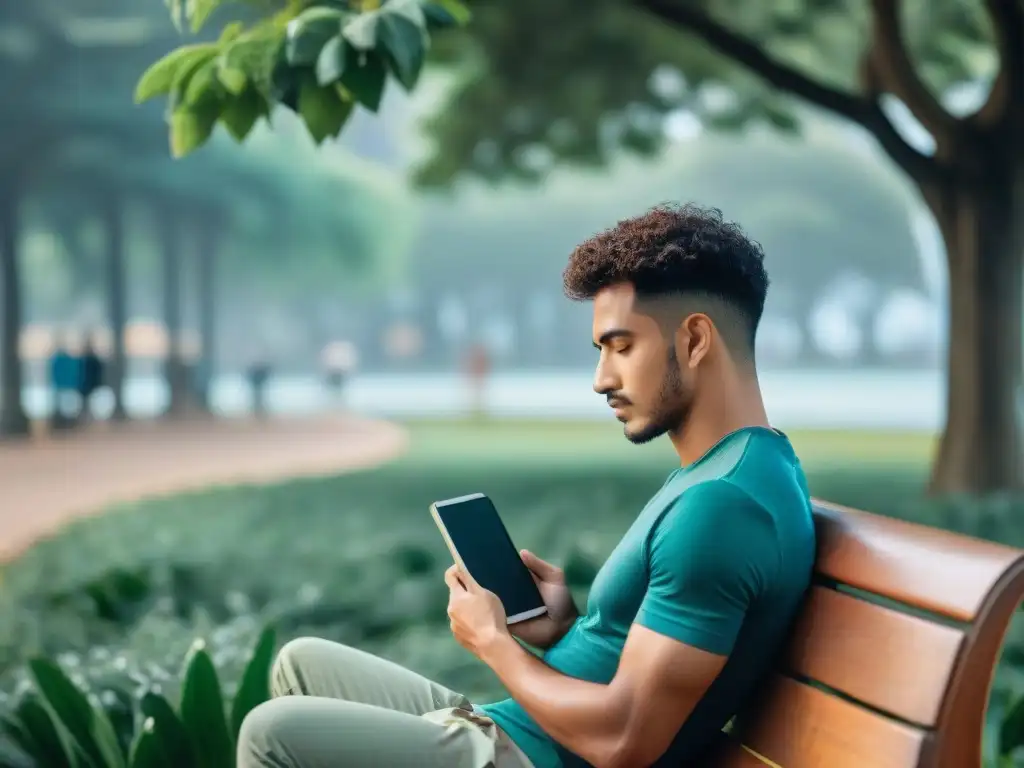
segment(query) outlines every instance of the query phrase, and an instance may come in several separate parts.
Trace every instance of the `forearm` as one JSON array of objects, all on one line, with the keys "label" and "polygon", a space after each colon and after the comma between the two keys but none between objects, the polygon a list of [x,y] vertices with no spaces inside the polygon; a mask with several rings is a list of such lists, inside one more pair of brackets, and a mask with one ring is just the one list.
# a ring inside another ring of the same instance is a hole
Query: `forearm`
[{"label": "forearm", "polygon": [[524,649],[511,636],[503,635],[488,651],[483,659],[499,678],[511,695],[550,737],[566,748],[598,768],[612,763],[620,748],[629,709],[610,686],[584,681],[561,674]]}]

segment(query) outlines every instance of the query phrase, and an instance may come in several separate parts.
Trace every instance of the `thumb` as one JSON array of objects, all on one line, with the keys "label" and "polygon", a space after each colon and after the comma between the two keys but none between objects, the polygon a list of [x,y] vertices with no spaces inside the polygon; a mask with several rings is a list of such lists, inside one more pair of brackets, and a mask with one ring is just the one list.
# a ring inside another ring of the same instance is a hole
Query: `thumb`
[{"label": "thumb", "polygon": [[538,557],[528,550],[523,549],[520,554],[527,567],[542,579],[548,579],[557,578],[560,574],[560,569]]}]

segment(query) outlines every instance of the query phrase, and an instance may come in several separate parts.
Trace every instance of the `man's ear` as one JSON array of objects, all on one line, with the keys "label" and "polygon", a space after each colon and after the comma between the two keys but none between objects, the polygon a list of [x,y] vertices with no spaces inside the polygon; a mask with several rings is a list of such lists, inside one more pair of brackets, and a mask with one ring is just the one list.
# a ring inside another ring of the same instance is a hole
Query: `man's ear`
[{"label": "man's ear", "polygon": [[687,368],[696,368],[703,360],[710,350],[714,335],[714,326],[710,318],[705,313],[693,313],[686,316],[677,328],[675,336],[676,355],[681,365]]}]

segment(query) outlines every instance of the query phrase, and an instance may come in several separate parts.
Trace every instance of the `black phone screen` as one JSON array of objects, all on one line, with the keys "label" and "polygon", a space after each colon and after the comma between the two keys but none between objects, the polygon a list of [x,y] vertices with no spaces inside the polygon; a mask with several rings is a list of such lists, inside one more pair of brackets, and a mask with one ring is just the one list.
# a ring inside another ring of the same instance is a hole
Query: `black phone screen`
[{"label": "black phone screen", "polygon": [[544,604],[538,589],[512,541],[491,500],[485,495],[474,495],[435,504],[435,508],[466,569],[479,584],[499,597],[509,617],[541,608]]}]

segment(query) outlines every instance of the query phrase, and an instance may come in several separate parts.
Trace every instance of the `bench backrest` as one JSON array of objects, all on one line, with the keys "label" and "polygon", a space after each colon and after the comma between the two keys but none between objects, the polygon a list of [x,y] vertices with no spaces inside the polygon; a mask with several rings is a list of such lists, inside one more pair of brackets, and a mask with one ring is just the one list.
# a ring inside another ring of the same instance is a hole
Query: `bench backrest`
[{"label": "bench backrest", "polygon": [[796,624],[779,671],[761,693],[749,713],[738,718],[726,756],[715,763],[720,768],[762,768],[765,763],[786,768],[975,768],[981,764],[981,741],[989,690],[1008,624],[1024,593],[1024,551],[816,501],[815,510],[818,538],[817,581]]}]

